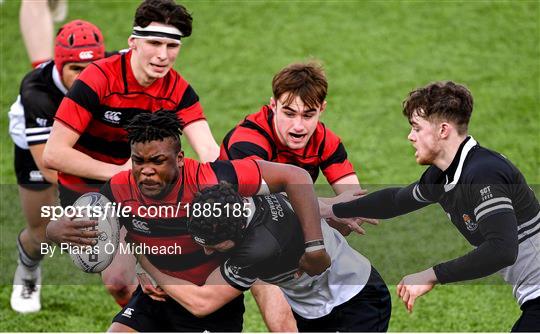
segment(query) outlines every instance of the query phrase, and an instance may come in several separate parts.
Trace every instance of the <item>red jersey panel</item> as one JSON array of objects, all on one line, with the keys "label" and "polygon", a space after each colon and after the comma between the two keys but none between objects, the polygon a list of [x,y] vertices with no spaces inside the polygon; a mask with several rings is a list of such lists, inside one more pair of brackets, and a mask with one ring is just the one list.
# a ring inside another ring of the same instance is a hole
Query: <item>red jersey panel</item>
[{"label": "red jersey panel", "polygon": [[304,149],[292,150],[280,142],[274,129],[273,120],[274,114],[269,106],[265,106],[257,113],[249,115],[238,125],[226,135],[221,146],[220,159],[230,160],[250,158],[295,165],[303,168],[308,171],[315,183],[321,169],[330,185],[344,177],[355,173],[353,166],[347,158],[347,153],[339,137],[325,127],[323,123],[319,122],[315,131]]},{"label": "red jersey panel", "polygon": [[[100,161],[120,165],[126,162],[130,155],[130,148],[127,139],[127,133],[123,128],[136,114],[155,112],[161,109],[166,109],[176,113],[183,122],[185,126],[193,122],[205,119],[198,97],[192,87],[172,68],[165,77],[157,80],[148,87],[140,86],[135,78],[130,65],[131,51],[126,53],[99,60],[93,63],[83,71],[63,100],[56,114],[56,119],[81,135],[74,148]],[[68,189],[81,193],[98,189],[103,182],[71,176],[58,172],[59,182]]]},{"label": "red jersey panel", "polygon": [[210,273],[219,266],[224,258],[218,253],[207,256],[201,247],[193,241],[187,229],[188,211],[186,205],[192,201],[196,193],[206,186],[216,185],[220,181],[226,181],[237,186],[240,194],[244,196],[252,196],[257,193],[261,183],[261,175],[256,162],[251,160],[235,161],[220,161],[203,164],[191,159],[186,158],[179,178],[169,192],[162,198],[157,200],[143,195],[140,191],[130,170],[115,175],[102,188],[100,192],[120,207],[129,207],[130,216],[120,216],[120,222],[128,231],[127,240],[142,244],[150,247],[155,246],[159,247],[164,246],[174,249],[180,247],[182,251],[171,254],[151,254],[147,256],[151,263],[166,274],[186,280],[198,285],[203,285]]}]

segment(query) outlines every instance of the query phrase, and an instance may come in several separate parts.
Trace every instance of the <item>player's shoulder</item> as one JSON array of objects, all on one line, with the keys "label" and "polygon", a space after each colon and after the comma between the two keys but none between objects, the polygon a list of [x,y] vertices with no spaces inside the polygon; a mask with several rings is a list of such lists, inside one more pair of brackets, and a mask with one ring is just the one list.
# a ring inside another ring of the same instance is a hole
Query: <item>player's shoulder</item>
[{"label": "player's shoulder", "polygon": [[253,266],[270,258],[279,252],[280,248],[278,243],[271,233],[270,234],[263,224],[257,224],[252,227],[247,229],[247,234],[239,245],[234,250],[230,258],[230,262],[236,266],[243,267]]},{"label": "player's shoulder", "polygon": [[465,163],[463,170],[463,181],[460,183],[509,183],[519,171],[517,169],[505,156],[495,151],[477,145],[470,153]]},{"label": "player's shoulder", "polygon": [[326,148],[334,148],[339,145],[341,141],[340,137],[323,123],[319,121],[313,135],[311,140],[315,141],[318,145],[322,145]]},{"label": "player's shoulder", "polygon": [[244,121],[240,123],[240,127],[249,128],[255,126],[271,134],[271,126],[274,114],[270,107],[265,105],[260,108],[260,110],[254,113],[250,114],[245,117]]},{"label": "player's shoulder", "polygon": [[128,185],[130,180],[131,170],[127,171],[123,171],[116,174],[112,176],[109,182],[112,185]]},{"label": "player's shoulder", "polygon": [[21,82],[21,94],[25,94],[30,95],[38,93],[47,93],[50,87],[54,87],[54,83],[52,77],[52,71],[55,64],[51,61],[41,67],[39,67],[27,73]]},{"label": "player's shoulder", "polygon": [[82,77],[95,76],[102,76],[108,79],[115,77],[118,74],[122,72],[122,68],[123,62],[127,61],[125,58],[125,54],[121,53],[117,53],[117,54],[97,60],[91,63],[81,74]]}]

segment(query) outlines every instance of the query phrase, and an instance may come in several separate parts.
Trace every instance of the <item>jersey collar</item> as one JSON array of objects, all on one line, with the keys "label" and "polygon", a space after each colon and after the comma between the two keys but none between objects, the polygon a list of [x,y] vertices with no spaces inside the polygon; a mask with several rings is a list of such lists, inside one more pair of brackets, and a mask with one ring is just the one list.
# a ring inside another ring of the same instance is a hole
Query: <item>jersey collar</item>
[{"label": "jersey collar", "polygon": [[452,162],[446,171],[444,172],[446,176],[446,182],[444,186],[445,193],[451,191],[456,185],[459,180],[463,170],[463,166],[466,159],[470,151],[478,144],[472,136],[468,136],[461,144]]},{"label": "jersey collar", "polygon": [[67,89],[62,82],[60,75],[55,65],[54,67],[53,65],[52,74],[53,81],[56,87],[65,95],[66,95],[68,91]]}]

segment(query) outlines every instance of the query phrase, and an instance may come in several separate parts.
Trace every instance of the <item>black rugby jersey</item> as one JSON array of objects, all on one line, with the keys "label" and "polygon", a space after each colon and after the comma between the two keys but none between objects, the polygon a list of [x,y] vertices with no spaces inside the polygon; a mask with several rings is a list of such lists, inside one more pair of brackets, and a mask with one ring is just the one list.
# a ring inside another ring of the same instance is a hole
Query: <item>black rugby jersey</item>
[{"label": "black rugby jersey", "polygon": [[500,154],[482,147],[471,137],[467,137],[460,146],[450,166],[444,171],[434,166],[429,167],[418,182],[402,188],[388,188],[372,193],[353,201],[334,205],[333,210],[337,217],[351,217],[390,218],[410,212],[432,203],[439,203],[445,211],[453,224],[475,249],[461,257],[432,267],[440,283],[447,283],[484,277],[498,271],[506,281],[514,286],[514,295],[520,304],[540,296],[540,264],[538,260],[540,247],[540,205],[533,191],[527,184],[523,175],[510,161]]},{"label": "black rugby jersey", "polygon": [[500,154],[480,146],[472,137],[468,137],[461,145],[454,159],[448,169],[444,172],[434,166],[429,167],[422,176],[418,183],[413,189],[413,197],[420,202],[432,203],[437,202],[442,206],[454,225],[471,244],[477,246],[485,240],[478,232],[478,223],[494,214],[505,212],[513,212],[517,220],[518,238],[520,243],[540,232],[540,206],[533,191],[527,184],[523,175],[510,161]]},{"label": "black rugby jersey", "polygon": [[45,143],[49,137],[55,114],[67,90],[63,85],[55,68],[55,63],[51,61],[27,74],[22,81],[19,94],[20,100],[18,100],[24,113],[24,135],[28,146]]},{"label": "black rugby jersey", "polygon": [[269,283],[276,284],[292,279],[297,270],[300,257],[304,254],[304,238],[300,224],[286,197],[280,193],[253,197],[255,212],[245,231],[245,238],[230,252],[230,257],[221,267],[221,274],[231,286],[243,291],[248,290],[257,278]]}]

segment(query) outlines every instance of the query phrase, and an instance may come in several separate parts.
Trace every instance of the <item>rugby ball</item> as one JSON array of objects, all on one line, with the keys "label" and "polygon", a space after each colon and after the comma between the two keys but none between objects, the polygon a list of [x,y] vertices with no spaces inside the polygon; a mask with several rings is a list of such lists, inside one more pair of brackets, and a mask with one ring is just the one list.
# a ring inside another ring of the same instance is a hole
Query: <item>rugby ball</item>
[{"label": "rugby ball", "polygon": [[85,272],[90,273],[99,273],[109,266],[115,255],[119,245],[119,237],[120,229],[118,219],[113,213],[114,206],[106,197],[99,193],[93,192],[82,195],[72,206],[80,213],[78,217],[73,219],[75,221],[84,221],[93,220],[98,222],[97,226],[90,228],[83,228],[87,230],[98,230],[100,233],[97,239],[97,244],[93,246],[79,247],[70,247],[69,253],[75,265]]}]

